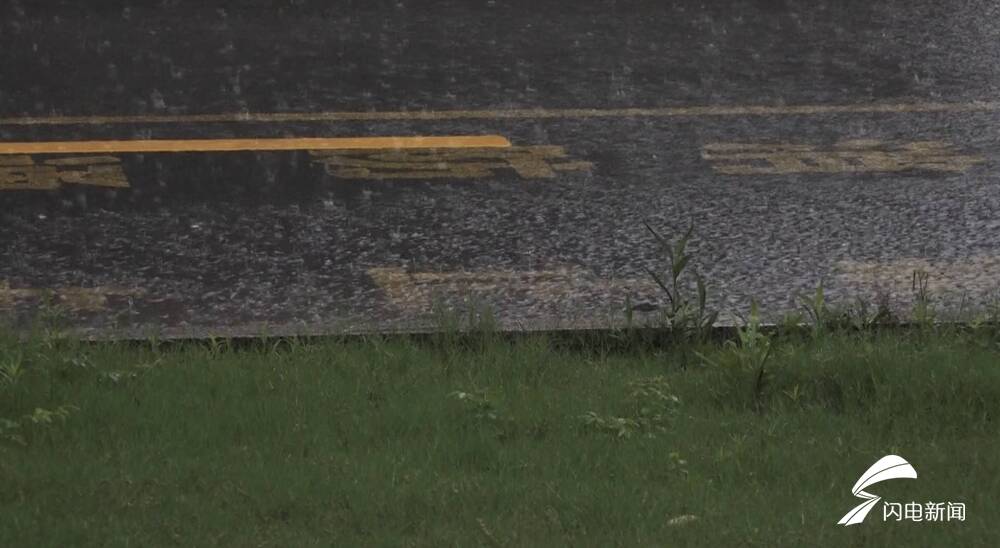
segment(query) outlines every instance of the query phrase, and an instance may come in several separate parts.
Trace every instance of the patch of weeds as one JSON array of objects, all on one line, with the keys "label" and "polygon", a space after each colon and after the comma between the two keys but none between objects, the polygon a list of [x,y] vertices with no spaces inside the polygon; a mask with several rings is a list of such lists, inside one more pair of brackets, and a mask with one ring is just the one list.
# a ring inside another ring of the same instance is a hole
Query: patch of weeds
[{"label": "patch of weeds", "polygon": [[62,381],[70,381],[79,377],[90,373],[96,369],[95,365],[87,354],[79,354],[71,357],[63,357],[53,364],[51,370],[54,376]]},{"label": "patch of weeds", "polygon": [[473,392],[455,391],[449,394],[449,397],[461,402],[472,416],[479,420],[497,420],[498,418],[496,407],[492,401],[488,398],[485,389]]},{"label": "patch of weeds", "polygon": [[641,422],[653,428],[662,430],[665,425],[676,413],[681,403],[680,398],[671,392],[670,386],[666,378],[661,375],[638,379],[627,383],[630,390],[628,399],[633,409],[634,415]]},{"label": "patch of weeds", "polygon": [[479,299],[469,297],[466,301],[466,326],[470,339],[470,347],[482,352],[489,348],[497,340],[500,329],[499,323],[493,310],[488,304]]},{"label": "patch of weeds", "polygon": [[489,395],[485,389],[471,392],[455,391],[450,393],[448,397],[460,402],[465,417],[471,419],[470,425],[480,428],[485,427],[492,429],[496,437],[501,440],[509,439],[516,435],[516,423],[504,413],[500,411],[499,407]]},{"label": "patch of weeds", "polygon": [[103,371],[98,373],[97,378],[97,382],[100,384],[118,385],[136,379],[140,376],[137,372],[122,371]]},{"label": "patch of weeds", "polygon": [[11,442],[26,448],[28,444],[23,434],[20,421],[16,421],[5,418],[0,418],[0,442]]},{"label": "patch of weeds", "polygon": [[806,324],[804,315],[800,312],[790,312],[782,315],[775,326],[775,341],[780,344],[793,344],[799,342],[808,329]]},{"label": "patch of weeds", "polygon": [[794,384],[791,388],[783,390],[782,393],[784,395],[790,400],[793,405],[798,406],[802,400],[803,392],[800,384]]},{"label": "patch of weeds", "polygon": [[689,474],[687,467],[688,461],[682,457],[681,452],[673,451],[669,453],[668,452],[666,466],[669,471],[682,473],[685,477]]},{"label": "patch of weeds", "polygon": [[628,439],[643,429],[642,425],[637,419],[629,417],[602,416],[593,411],[580,416],[585,430],[613,435],[618,438]]},{"label": "patch of weeds", "polygon": [[0,363],[0,386],[7,387],[11,387],[16,386],[25,374],[25,368],[22,360],[20,356],[6,356]]},{"label": "patch of weeds", "polygon": [[695,352],[704,362],[724,371],[735,371],[740,379],[745,372],[752,375],[750,392],[754,410],[758,412],[763,412],[764,393],[768,380],[769,373],[766,369],[766,365],[771,355],[772,345],[770,337],[761,330],[761,320],[757,301],[753,300],[751,304],[750,315],[737,330],[738,341],[726,341],[723,347],[724,351],[719,358],[714,360],[700,353]]},{"label": "patch of weeds", "polygon": [[19,419],[12,420],[5,418],[0,418],[0,441],[12,442],[23,447],[27,447],[31,441],[42,429],[50,427],[57,423],[65,423],[73,412],[79,409],[74,405],[62,405],[53,409],[35,408],[31,413],[22,415]]},{"label": "patch of weeds", "polygon": [[47,348],[52,349],[59,339],[63,338],[71,317],[71,309],[58,301],[56,292],[52,290],[46,290],[40,294],[38,303],[35,307],[33,316],[31,320],[31,329],[35,338]]},{"label": "patch of weeds", "polygon": [[880,294],[874,307],[869,301],[858,297],[851,304],[844,306],[832,306],[826,296],[822,280],[810,296],[798,295],[799,307],[805,314],[797,314],[794,318],[807,321],[813,340],[835,332],[851,330],[863,332],[872,331],[876,326],[896,324],[898,319],[890,308],[888,294]]},{"label": "patch of weeds", "polygon": [[212,336],[210,336],[207,342],[209,353],[212,358],[231,353],[233,349],[233,345],[230,338],[223,338]]},{"label": "patch of weeds", "polygon": [[832,306],[826,297],[823,283],[821,280],[810,296],[798,295],[799,307],[805,312],[805,317],[811,327],[811,335],[814,340],[834,332],[857,327],[862,324],[867,325],[872,319],[867,302],[860,299],[852,306]]},{"label": "patch of weeds", "polygon": [[[77,407],[68,403],[54,407],[42,402],[52,398],[53,381],[72,383],[82,379],[92,379],[100,384],[119,385],[135,379],[159,363],[159,359],[151,363],[140,363],[126,370],[102,371],[94,363],[89,355],[82,353],[68,355],[58,352],[34,351],[38,349],[26,343],[27,352],[23,349],[0,355],[0,393],[3,397],[3,417],[0,417],[0,441],[26,446],[40,434],[68,420]],[[39,348],[46,348],[50,339],[43,339]]]},{"label": "patch of weeds", "polygon": [[962,340],[984,349],[993,349],[1000,350],[1000,297],[994,297],[985,305],[984,309],[970,319],[966,324],[967,330],[962,336]]},{"label": "patch of weeds", "polygon": [[435,329],[433,330],[432,341],[436,347],[446,352],[450,357],[457,353],[462,323],[460,315],[450,308],[441,300],[435,298],[431,305],[431,313]]},{"label": "patch of weeds", "polygon": [[35,408],[31,414],[27,414],[22,417],[25,422],[29,422],[38,425],[49,425],[58,422],[65,422],[69,417],[72,411],[79,409],[71,405],[62,405],[52,410],[40,408]]},{"label": "patch of weeds", "polygon": [[17,351],[4,355],[0,355],[0,395],[3,399],[0,403],[0,409],[9,412],[23,408],[25,399],[30,391],[23,381],[27,378],[29,371],[23,352]]},{"label": "patch of weeds", "polygon": [[823,283],[821,280],[813,292],[812,297],[798,296],[800,306],[805,312],[812,326],[812,334],[814,338],[817,338],[825,332],[829,314],[826,303]]},{"label": "patch of weeds", "polygon": [[449,306],[442,300],[435,298],[432,304],[432,316],[436,329],[432,339],[437,347],[445,350],[452,355],[461,350],[483,351],[499,338],[500,325],[491,307],[485,302],[473,296],[466,296],[461,309],[456,309]]},{"label": "patch of weeds", "polygon": [[914,295],[913,314],[913,321],[926,330],[934,326],[936,315],[934,307],[932,292],[929,289],[929,283],[930,277],[929,273],[921,269],[917,269],[912,273],[911,286]]},{"label": "patch of weeds", "polygon": [[663,375],[634,380],[628,383],[629,392],[626,403],[629,412],[623,416],[603,416],[593,411],[580,416],[584,430],[609,434],[617,438],[627,439],[636,434],[643,434],[649,437],[655,437],[656,432],[665,431],[671,420],[676,414],[682,401],[670,391],[670,385]]},{"label": "patch of weeds", "polygon": [[164,360],[163,356],[158,356],[152,361],[146,361],[139,363],[134,366],[137,369],[141,371],[147,371],[158,368],[161,364],[162,365]]},{"label": "patch of weeds", "polygon": [[707,306],[707,289],[704,279],[695,272],[696,294],[693,298],[684,289],[684,284],[681,279],[692,257],[687,252],[687,247],[694,229],[693,224],[678,241],[672,243],[655,231],[648,223],[643,223],[656,240],[669,261],[669,267],[666,278],[647,268],[647,272],[664,293],[667,299],[669,308],[663,310],[662,314],[664,326],[669,329],[675,337],[702,342],[707,339],[718,317],[718,311],[708,311]]},{"label": "patch of weeds", "polygon": [[899,323],[898,317],[893,313],[889,304],[889,295],[883,293],[877,298],[874,311],[868,301],[859,297],[855,301],[854,305],[848,308],[845,319],[849,326],[858,331],[865,332],[872,331],[876,326],[891,325],[895,325]]}]

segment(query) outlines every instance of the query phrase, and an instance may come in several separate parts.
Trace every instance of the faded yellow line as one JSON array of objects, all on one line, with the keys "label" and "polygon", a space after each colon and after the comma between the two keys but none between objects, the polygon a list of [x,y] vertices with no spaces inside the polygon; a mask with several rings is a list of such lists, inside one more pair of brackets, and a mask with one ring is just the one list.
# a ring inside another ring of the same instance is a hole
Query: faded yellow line
[{"label": "faded yellow line", "polygon": [[960,292],[964,291],[989,293],[1000,289],[1000,255],[979,254],[958,258],[930,258],[908,257],[870,261],[857,261],[849,260],[841,261],[836,264],[836,274],[843,282],[895,290],[905,294],[912,290],[914,272],[925,272],[928,277],[928,285],[930,289],[944,292]]},{"label": "faded yellow line", "polygon": [[717,173],[733,175],[758,175],[808,173],[896,172],[910,170],[922,170],[959,173],[986,161],[982,156],[963,154],[950,143],[939,141],[900,142],[871,140],[846,140],[827,147],[781,143],[714,143],[703,146],[702,158],[710,162]]},{"label": "faded yellow line", "polygon": [[0,280],[0,310],[7,309],[26,302],[36,300],[51,300],[51,304],[64,306],[73,311],[100,312],[107,307],[109,297],[118,298],[140,297],[145,295],[145,291],[141,289],[135,289],[112,287],[93,287],[89,288],[79,287],[31,288],[11,288],[8,282]]},{"label": "faded yellow line", "polygon": [[369,137],[347,138],[292,138],[270,139],[220,139],[101,141],[6,142],[0,142],[0,154],[7,155],[21,154],[90,153],[142,153],[197,152],[270,151],[295,150],[351,150],[376,149],[511,148],[511,142],[503,136],[488,135],[482,136]]},{"label": "faded yellow line", "polygon": [[271,123],[292,122],[390,121],[397,120],[411,121],[430,120],[486,119],[601,118],[636,117],[762,116],[844,114],[867,113],[948,113],[1000,111],[1000,101],[976,101],[965,103],[945,103],[937,102],[825,105],[745,105],[602,109],[527,109],[359,112],[241,113],[174,115],[9,117],[0,119],[0,126],[149,124],[257,122]]},{"label": "faded yellow line", "polygon": [[658,295],[658,289],[650,279],[601,279],[588,270],[570,264],[544,270],[506,270],[422,272],[410,272],[403,268],[385,267],[368,269],[368,274],[382,290],[392,305],[401,309],[420,313],[432,310],[435,300],[475,295],[506,299],[513,293],[522,294],[540,302],[565,304],[571,300],[603,295],[608,302],[624,302],[623,292],[637,290],[644,295]]}]

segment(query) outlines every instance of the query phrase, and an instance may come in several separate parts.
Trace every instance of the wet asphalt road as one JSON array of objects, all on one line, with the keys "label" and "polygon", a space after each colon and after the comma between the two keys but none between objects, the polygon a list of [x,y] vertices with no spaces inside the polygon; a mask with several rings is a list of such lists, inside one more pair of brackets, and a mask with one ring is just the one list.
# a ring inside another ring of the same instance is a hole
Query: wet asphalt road
[{"label": "wet asphalt road", "polygon": [[482,135],[504,136],[518,153],[541,155],[532,171],[492,152],[424,151],[424,155],[341,156],[370,172],[339,168],[310,150],[112,154],[127,182],[111,188],[103,178],[40,185],[42,166],[26,176],[24,161],[40,166],[67,154],[0,155],[0,312],[21,322],[46,311],[45,298],[54,299],[75,327],[94,335],[235,335],[332,332],[432,326],[434,304],[456,309],[481,299],[508,328],[597,327],[621,320],[624,303],[660,301],[644,270],[662,262],[643,221],[672,236],[695,224],[694,267],[708,280],[713,306],[739,313],[753,296],[775,314],[796,308],[794,297],[823,281],[833,299],[889,297],[901,312],[910,305],[912,271],[924,269],[941,304],[984,303],[1000,287],[1000,1],[936,3],[677,2],[400,2],[247,2],[235,10],[172,1],[152,10],[117,1],[85,9],[71,3],[3,2],[0,6],[0,144],[58,141]]}]

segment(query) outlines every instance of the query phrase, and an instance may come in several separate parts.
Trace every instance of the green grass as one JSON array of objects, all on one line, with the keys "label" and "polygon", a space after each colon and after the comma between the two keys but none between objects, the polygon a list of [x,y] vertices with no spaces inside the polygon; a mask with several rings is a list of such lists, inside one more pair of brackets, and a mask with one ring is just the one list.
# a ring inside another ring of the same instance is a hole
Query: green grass
[{"label": "green grass", "polygon": [[[996,546],[1000,540],[1000,349],[995,335],[916,332],[775,337],[760,376],[758,357],[736,345],[699,347],[708,364],[686,352],[637,347],[629,354],[570,351],[539,337],[504,342],[487,334],[435,345],[398,339],[339,342],[260,344],[255,348],[232,348],[225,344],[160,347],[117,344],[89,345],[43,338],[0,341],[0,417],[5,418],[0,445],[0,546],[564,546]],[[891,501],[966,502],[967,521],[946,523],[885,523],[878,507],[860,527],[840,528],[836,520],[860,502],[849,490],[866,468],[886,454],[899,454],[913,464],[920,478],[881,483],[869,489]],[[65,419],[34,411],[65,407]],[[670,519],[689,515],[696,520],[672,525]]]}]

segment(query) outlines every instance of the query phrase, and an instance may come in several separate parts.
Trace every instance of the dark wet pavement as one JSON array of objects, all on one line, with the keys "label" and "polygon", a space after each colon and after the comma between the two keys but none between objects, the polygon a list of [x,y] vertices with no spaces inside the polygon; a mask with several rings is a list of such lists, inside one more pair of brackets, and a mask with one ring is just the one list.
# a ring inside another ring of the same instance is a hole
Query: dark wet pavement
[{"label": "dark wet pavement", "polygon": [[[311,333],[432,326],[435,303],[458,308],[482,299],[509,328],[593,327],[621,321],[626,294],[635,303],[660,299],[643,269],[659,264],[656,247],[643,221],[672,236],[695,224],[695,265],[708,281],[715,307],[743,311],[753,296],[775,314],[797,308],[793,297],[823,281],[833,299],[891,297],[901,310],[909,306],[912,270],[926,270],[942,303],[984,303],[1000,284],[1000,145],[1000,2],[880,3],[733,2],[713,7],[699,2],[563,2],[542,7],[516,2],[251,2],[236,10],[179,3],[151,10],[108,2],[105,7],[5,2],[0,10],[0,145],[13,142],[451,135],[501,135],[534,161],[535,171],[465,152],[319,155],[308,151],[114,154],[128,187],[113,187],[98,176],[66,176],[85,168],[59,165],[59,184],[31,188],[24,160],[38,181],[46,162],[66,154],[0,155],[0,311],[23,321],[42,310],[45,299],[63,305],[73,325],[95,335]],[[264,113],[301,113],[297,121],[265,121]]]}]

